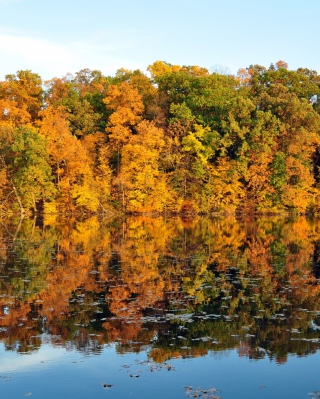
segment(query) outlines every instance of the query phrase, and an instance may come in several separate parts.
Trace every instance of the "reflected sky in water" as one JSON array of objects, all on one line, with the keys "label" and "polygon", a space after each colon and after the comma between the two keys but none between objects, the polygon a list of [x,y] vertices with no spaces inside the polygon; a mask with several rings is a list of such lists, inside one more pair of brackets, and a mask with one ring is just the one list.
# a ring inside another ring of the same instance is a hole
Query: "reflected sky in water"
[{"label": "reflected sky in water", "polygon": [[178,359],[170,359],[171,371],[161,366],[154,370],[155,365],[147,356],[147,352],[143,351],[138,354],[118,355],[113,346],[106,346],[100,355],[85,356],[78,352],[43,345],[35,355],[21,355],[14,352],[5,352],[2,345],[0,351],[1,360],[0,375],[0,387],[3,397],[14,398],[29,396],[36,398],[76,397],[81,398],[103,398],[107,396],[123,398],[161,398],[165,397],[188,398],[188,393],[215,388],[218,391],[214,395],[223,398],[267,398],[272,397],[309,398],[308,393],[320,389],[319,354],[309,357],[299,358],[290,355],[286,364],[281,365],[267,359],[257,361],[238,356],[237,350],[224,351],[218,355],[213,353],[198,358]]}]

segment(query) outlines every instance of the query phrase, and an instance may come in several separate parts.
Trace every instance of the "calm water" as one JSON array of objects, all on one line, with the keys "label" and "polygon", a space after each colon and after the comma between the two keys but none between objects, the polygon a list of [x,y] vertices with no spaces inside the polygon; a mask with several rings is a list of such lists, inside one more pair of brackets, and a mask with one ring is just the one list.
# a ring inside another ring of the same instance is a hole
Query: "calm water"
[{"label": "calm water", "polygon": [[29,396],[33,398],[177,398],[200,397],[209,399],[274,398],[320,398],[320,271],[319,267],[320,221],[300,218],[286,220],[269,218],[253,220],[220,219],[213,220],[201,219],[191,220],[152,218],[133,218],[101,221],[93,218],[86,220],[30,220],[3,222],[0,227],[0,397],[13,399]]}]

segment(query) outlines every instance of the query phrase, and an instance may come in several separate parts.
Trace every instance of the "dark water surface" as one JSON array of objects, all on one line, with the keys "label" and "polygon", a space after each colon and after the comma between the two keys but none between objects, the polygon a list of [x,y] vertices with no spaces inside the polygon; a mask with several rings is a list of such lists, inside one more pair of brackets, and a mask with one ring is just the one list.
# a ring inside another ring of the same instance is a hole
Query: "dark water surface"
[{"label": "dark water surface", "polygon": [[99,220],[95,218],[84,220],[30,220],[3,222],[0,227],[0,396],[12,399],[30,396],[34,398],[177,398],[200,397],[209,399],[270,398],[320,398],[320,258],[320,221],[303,218],[280,219],[266,218],[252,220],[220,219],[202,219],[188,220],[139,217],[122,220]]}]

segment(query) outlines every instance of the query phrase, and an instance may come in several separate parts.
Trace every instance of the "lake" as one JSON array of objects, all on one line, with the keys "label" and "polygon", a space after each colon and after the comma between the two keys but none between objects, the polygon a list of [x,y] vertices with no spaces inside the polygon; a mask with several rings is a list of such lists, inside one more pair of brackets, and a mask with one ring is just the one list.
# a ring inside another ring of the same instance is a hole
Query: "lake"
[{"label": "lake", "polygon": [[59,219],[53,216],[44,218],[2,221],[0,228],[0,387],[1,397],[13,399],[29,396],[33,398],[175,398],[201,397],[205,399],[320,398],[320,258],[320,220],[301,217],[280,218],[272,217],[243,219],[229,218],[204,219],[135,217],[101,220],[96,217],[81,220],[71,218]]}]

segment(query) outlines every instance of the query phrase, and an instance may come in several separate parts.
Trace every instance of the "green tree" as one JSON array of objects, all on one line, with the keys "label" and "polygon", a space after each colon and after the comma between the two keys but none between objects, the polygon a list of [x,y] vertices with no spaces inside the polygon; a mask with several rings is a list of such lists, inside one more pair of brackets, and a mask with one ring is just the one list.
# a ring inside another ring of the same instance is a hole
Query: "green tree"
[{"label": "green tree", "polygon": [[49,159],[46,146],[46,141],[34,128],[26,127],[20,127],[9,130],[1,127],[0,136],[0,159],[2,168],[5,170],[7,182],[7,200],[13,193],[22,214],[31,209],[36,211],[38,202],[54,198],[55,190],[51,169],[48,163]]}]

